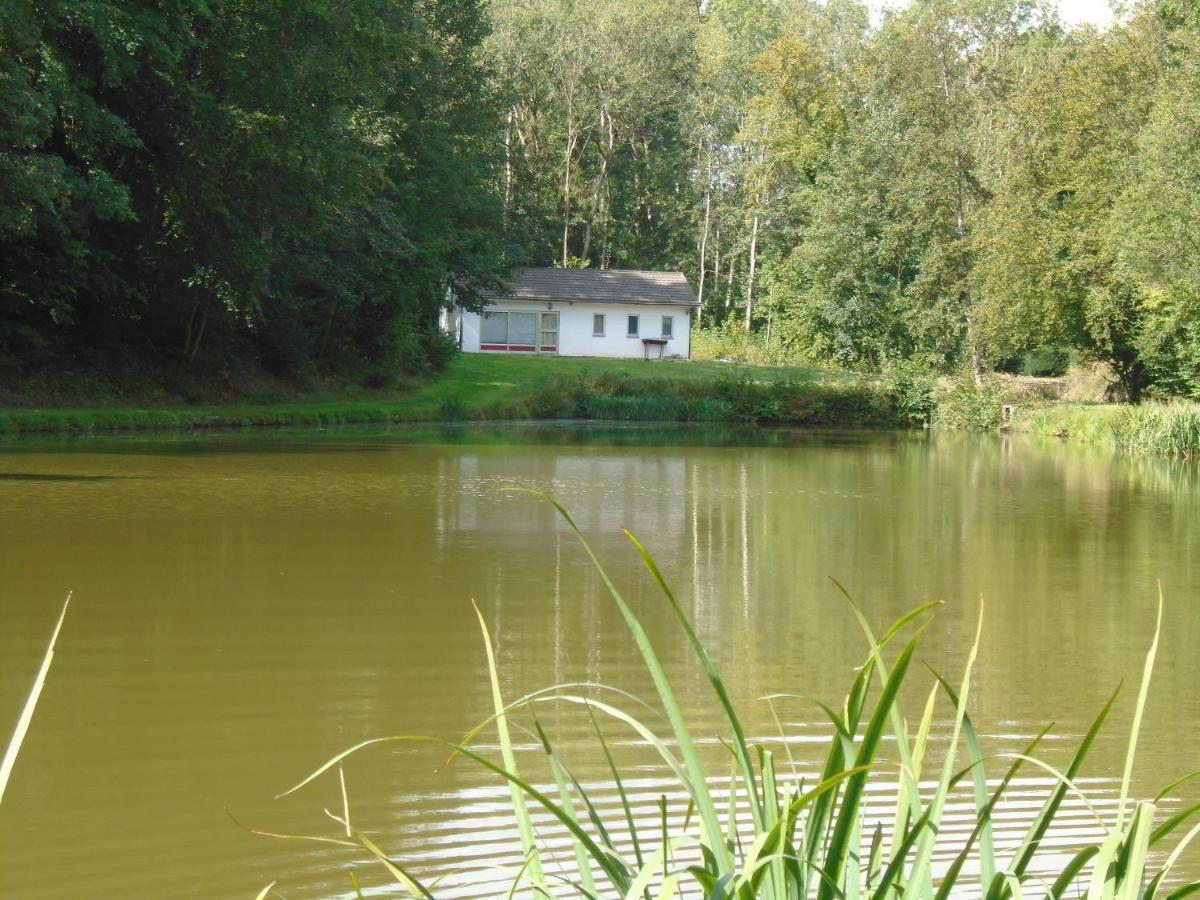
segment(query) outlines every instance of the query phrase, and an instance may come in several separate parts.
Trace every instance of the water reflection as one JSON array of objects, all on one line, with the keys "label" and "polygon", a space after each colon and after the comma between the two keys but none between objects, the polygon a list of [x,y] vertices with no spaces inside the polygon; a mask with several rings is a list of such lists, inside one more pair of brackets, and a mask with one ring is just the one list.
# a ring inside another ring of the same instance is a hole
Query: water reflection
[{"label": "water reflection", "polygon": [[[945,602],[922,643],[922,658],[955,677],[985,598],[985,633],[972,707],[990,751],[1015,752],[1048,721],[1057,721],[1043,754],[1061,764],[1119,680],[1136,681],[1151,629],[1157,578],[1163,579],[1168,614],[1136,787],[1143,795],[1197,766],[1197,561],[1198,484],[1195,464],[1119,457],[1086,448],[958,435],[592,429],[572,426],[562,433],[538,427],[370,432],[4,446],[0,498],[0,722],[15,718],[50,619],[69,588],[77,597],[48,691],[0,818],[0,896],[59,897],[86,883],[93,897],[248,896],[280,876],[290,897],[351,896],[342,852],[252,840],[227,822],[222,806],[269,830],[333,833],[320,808],[341,802],[327,782],[277,804],[269,798],[338,750],[366,737],[407,731],[457,739],[490,708],[472,597],[490,622],[508,696],[559,682],[599,681],[652,697],[640,660],[606,591],[567,528],[540,499],[507,490],[516,484],[550,492],[571,511],[643,621],[705,746],[720,763],[720,714],[679,630],[620,529],[627,526],[649,547],[716,660],[753,736],[777,740],[765,693],[796,694],[776,703],[799,775],[818,770],[828,729],[807,697],[837,704],[866,653],[862,638],[830,578],[837,577],[880,625],[931,597]],[[446,895],[479,896],[498,876],[486,867],[515,861],[505,791],[461,761],[444,770],[439,752],[407,746],[368,754],[347,767],[356,821],[426,874],[461,860],[467,872],[443,883]],[[561,753],[609,813],[617,801],[589,724],[577,709],[548,705],[537,712]],[[647,816],[665,791],[675,815],[683,813],[654,756],[618,726],[607,727]],[[1121,765],[1131,697],[1124,698],[1085,775],[1094,799],[1109,804]],[[1044,780],[1030,769],[1004,812],[1004,836],[1016,837]],[[1083,809],[1073,808],[1058,847],[1087,825]],[[921,689],[904,699],[911,716],[930,682],[915,674]],[[377,890],[382,882],[368,865],[359,875]]]}]

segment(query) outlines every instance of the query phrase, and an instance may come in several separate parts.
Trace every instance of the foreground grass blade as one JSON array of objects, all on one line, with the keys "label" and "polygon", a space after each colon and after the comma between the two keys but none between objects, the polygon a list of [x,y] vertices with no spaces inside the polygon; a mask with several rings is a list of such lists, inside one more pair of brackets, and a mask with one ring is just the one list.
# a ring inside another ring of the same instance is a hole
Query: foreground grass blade
[{"label": "foreground grass blade", "polygon": [[1163,605],[1160,583],[1155,629],[1153,639],[1145,660],[1134,713],[1121,784],[1121,789],[1115,828],[1119,831],[1123,828],[1131,778],[1142,721],[1158,647],[1162,621]]},{"label": "foreground grass blade", "polygon": [[1063,897],[1065,893],[1075,882],[1084,868],[1099,852],[1099,846],[1092,845],[1076,853],[1063,869],[1049,890],[1048,896],[1053,900],[1058,900]]},{"label": "foreground grass blade", "polygon": [[[972,770],[978,823],[970,841],[978,840],[981,890],[985,891],[995,875],[995,861],[991,822],[991,811],[999,795],[989,803],[986,771],[977,734],[970,716],[964,713],[963,720],[963,736]],[[956,709],[961,706],[957,691],[938,671],[927,665],[927,669],[931,672]],[[1043,731],[1021,754],[1028,756],[1047,732]],[[1013,775],[1020,764],[1019,759],[1010,771]],[[1008,778],[1002,783],[1007,784]]]},{"label": "foreground grass blade", "polygon": [[[518,774],[514,752],[499,684],[499,678],[492,644],[486,623],[477,605],[472,600],[472,605],[478,618],[486,652],[489,678],[495,714],[495,719],[503,762],[506,770],[514,775]],[[510,790],[514,812],[516,816],[524,855],[528,860],[528,870],[532,881],[539,886],[543,883],[541,864],[531,822],[522,792],[515,785],[510,783]]]},{"label": "foreground grass blade", "polygon": [[[569,789],[566,783],[567,774],[565,768],[553,750],[551,743],[540,722],[535,716],[533,722],[537,734],[541,742],[552,772],[564,812],[574,821],[578,821]],[[594,882],[589,861],[584,849],[578,842],[574,842],[573,847],[580,880],[580,886],[584,893],[590,896],[595,894]]]},{"label": "foreground grass blade", "polygon": [[1026,872],[1041,842],[1069,789],[1068,783],[1073,781],[1087,756],[1120,691],[1119,686],[1111,696],[1093,722],[1065,770],[1065,778],[1058,783],[1046,800],[1014,856],[1011,872],[1019,878]]},{"label": "foreground grass blade", "polygon": [[[995,808],[1008,786],[1016,775],[1027,757],[1031,755],[1052,727],[1048,725],[1027,745],[1010,766],[996,790],[984,807],[978,810],[976,823],[964,846],[943,877],[941,884],[935,896],[935,900],[947,900],[951,892],[957,885],[957,879],[970,854],[975,842],[986,830],[990,834],[992,817]],[[981,889],[985,894],[994,877],[994,871],[985,881],[981,879]],[[972,772],[978,766],[972,761]]]},{"label": "foreground grass blade", "polygon": [[28,730],[53,660],[56,643],[67,613],[71,596],[70,592],[66,599],[44,655],[40,667],[8,744],[3,760],[0,764],[0,802],[2,802],[6,787],[20,750]]},{"label": "foreground grass blade", "polygon": [[641,869],[643,865],[643,857],[634,815],[618,768],[611,754],[607,741],[590,705],[586,708],[600,747],[607,763],[614,782],[630,835],[637,869]]},{"label": "foreground grass blade", "polygon": [[[840,894],[841,877],[850,849],[850,836],[856,825],[860,805],[865,788],[866,774],[862,773],[849,780],[825,857],[828,877],[822,880],[817,900],[833,900],[835,888]],[[866,766],[873,762],[881,739],[916,646],[916,636],[904,648],[884,685],[873,715],[864,732],[855,761],[857,767]]]},{"label": "foreground grass blade", "polygon": [[622,530],[636,549],[644,565],[651,574],[664,595],[693,648],[717,697],[731,730],[733,741],[733,749],[737,757],[743,779],[747,787],[748,799],[757,832],[761,833],[767,825],[766,815],[756,781],[744,731],[723,682],[706,650],[652,558],[635,536],[627,529]]},{"label": "foreground grass blade", "polygon": [[926,831],[920,839],[904,896],[915,897],[923,888],[926,895],[931,894],[932,878],[930,868],[935,841],[941,826],[941,817],[954,773],[959,743],[962,732],[973,672],[978,653],[982,632],[984,610],[981,602],[975,635],[962,678],[951,738],[943,763],[942,771],[934,797],[930,803],[932,828]]},{"label": "foreground grass blade", "polygon": [[529,491],[540,496],[554,508],[577,537],[618,607],[635,641],[654,683],[691,777],[697,812],[701,821],[705,844],[713,855],[717,870],[730,873],[734,868],[733,856],[726,844],[715,807],[708,789],[704,772],[693,740],[672,687],[643,627],[628,605],[569,513],[559,504],[547,495]]},{"label": "foreground grass blade", "polygon": [[[882,655],[883,648],[901,629],[927,611],[942,605],[934,600],[918,607],[899,619],[884,635],[882,639],[877,638],[861,608],[841,583],[834,579],[830,579],[847,602],[867,639],[876,662],[877,677],[882,688],[888,677],[888,670]],[[913,782],[914,765],[910,755],[904,723],[898,705],[894,705],[890,712],[890,720],[902,769],[902,776],[906,783],[906,795],[909,801],[911,818],[915,819],[920,816],[921,810],[919,786]]]}]

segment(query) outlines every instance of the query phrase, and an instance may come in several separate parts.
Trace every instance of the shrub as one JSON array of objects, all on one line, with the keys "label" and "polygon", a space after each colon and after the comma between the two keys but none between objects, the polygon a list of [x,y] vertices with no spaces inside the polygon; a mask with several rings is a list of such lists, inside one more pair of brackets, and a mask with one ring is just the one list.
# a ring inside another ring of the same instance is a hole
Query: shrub
[{"label": "shrub", "polygon": [[1038,377],[1059,377],[1066,373],[1072,359],[1072,348],[1043,345],[1034,348],[1022,356],[1019,370],[1022,375]]},{"label": "shrub", "polygon": [[883,381],[885,388],[893,397],[896,407],[896,416],[903,425],[921,425],[930,423],[935,407],[934,396],[934,381],[931,369],[922,361],[915,359],[897,361],[888,366],[883,373]]},{"label": "shrub", "polygon": [[1000,426],[1004,396],[1002,389],[994,383],[986,381],[980,386],[965,378],[954,383],[952,387],[937,397],[933,418],[934,424],[944,427],[973,430],[993,430]]}]

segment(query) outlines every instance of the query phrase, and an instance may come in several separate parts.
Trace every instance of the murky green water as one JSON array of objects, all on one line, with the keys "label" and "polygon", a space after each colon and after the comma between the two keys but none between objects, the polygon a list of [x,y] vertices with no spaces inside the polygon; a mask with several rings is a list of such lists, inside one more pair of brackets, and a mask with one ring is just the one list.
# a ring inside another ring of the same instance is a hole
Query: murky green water
[{"label": "murky green water", "polygon": [[[1194,464],[1119,457],[1086,448],[963,436],[767,434],[739,447],[689,432],[411,433],[12,445],[0,450],[0,730],[14,721],[63,595],[75,596],[53,671],[0,814],[0,898],[249,898],[274,878],[287,898],[352,896],[346,869],[354,865],[368,888],[385,882],[352,851],[254,837],[227,816],[269,831],[338,835],[321,808],[341,805],[336,780],[325,779],[284,801],[270,799],[336,751],[370,736],[409,733],[455,738],[488,713],[489,699],[472,597],[490,621],[508,694],[566,681],[602,681],[649,695],[639,660],[612,605],[579,548],[544,503],[503,489],[516,483],[549,490],[573,512],[645,620],[702,735],[717,734],[717,711],[685,645],[619,529],[627,525],[649,546],[711,649],[756,737],[775,731],[763,693],[798,694],[778,703],[799,768],[811,767],[823,752],[821,716],[805,697],[838,702],[865,647],[829,577],[837,577],[881,624],[928,598],[946,601],[923,643],[922,657],[952,672],[960,671],[982,595],[987,617],[973,710],[992,747],[1011,750],[1049,721],[1056,722],[1046,753],[1059,758],[1122,678],[1135,683],[1152,630],[1157,578],[1167,599],[1166,627],[1139,766],[1143,790],[1200,767],[1200,472]],[[354,820],[420,872],[455,870],[438,895],[481,896],[515,858],[503,789],[464,763],[439,771],[443,754],[426,747],[371,750],[346,766]],[[574,710],[542,711],[563,755],[616,811],[587,727]],[[1131,690],[1084,779],[1102,806],[1119,771]],[[613,743],[634,765],[630,791],[649,806],[665,788],[662,773],[614,726]]]}]

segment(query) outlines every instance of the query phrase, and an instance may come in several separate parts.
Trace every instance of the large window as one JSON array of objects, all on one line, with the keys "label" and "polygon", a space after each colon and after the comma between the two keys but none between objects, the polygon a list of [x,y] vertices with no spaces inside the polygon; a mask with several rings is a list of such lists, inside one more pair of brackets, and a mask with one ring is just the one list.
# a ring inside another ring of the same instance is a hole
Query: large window
[{"label": "large window", "polygon": [[593,335],[596,337],[603,337],[605,334],[605,314],[594,314],[593,319]]},{"label": "large window", "polygon": [[508,329],[510,349],[516,349],[527,346],[532,351],[537,338],[537,314],[532,312],[526,313],[510,312]]},{"label": "large window", "polygon": [[673,337],[673,316],[664,315],[662,318],[662,325],[661,336],[665,339],[669,339]]},{"label": "large window", "polygon": [[481,327],[481,344],[508,344],[508,314],[500,312],[488,312],[483,315]]},{"label": "large window", "polygon": [[483,314],[480,332],[480,348],[485,351],[516,352],[557,352],[558,313],[516,312],[491,311]]},{"label": "large window", "polygon": [[635,315],[629,315],[627,323],[627,337],[637,337],[639,334],[639,316]]}]

